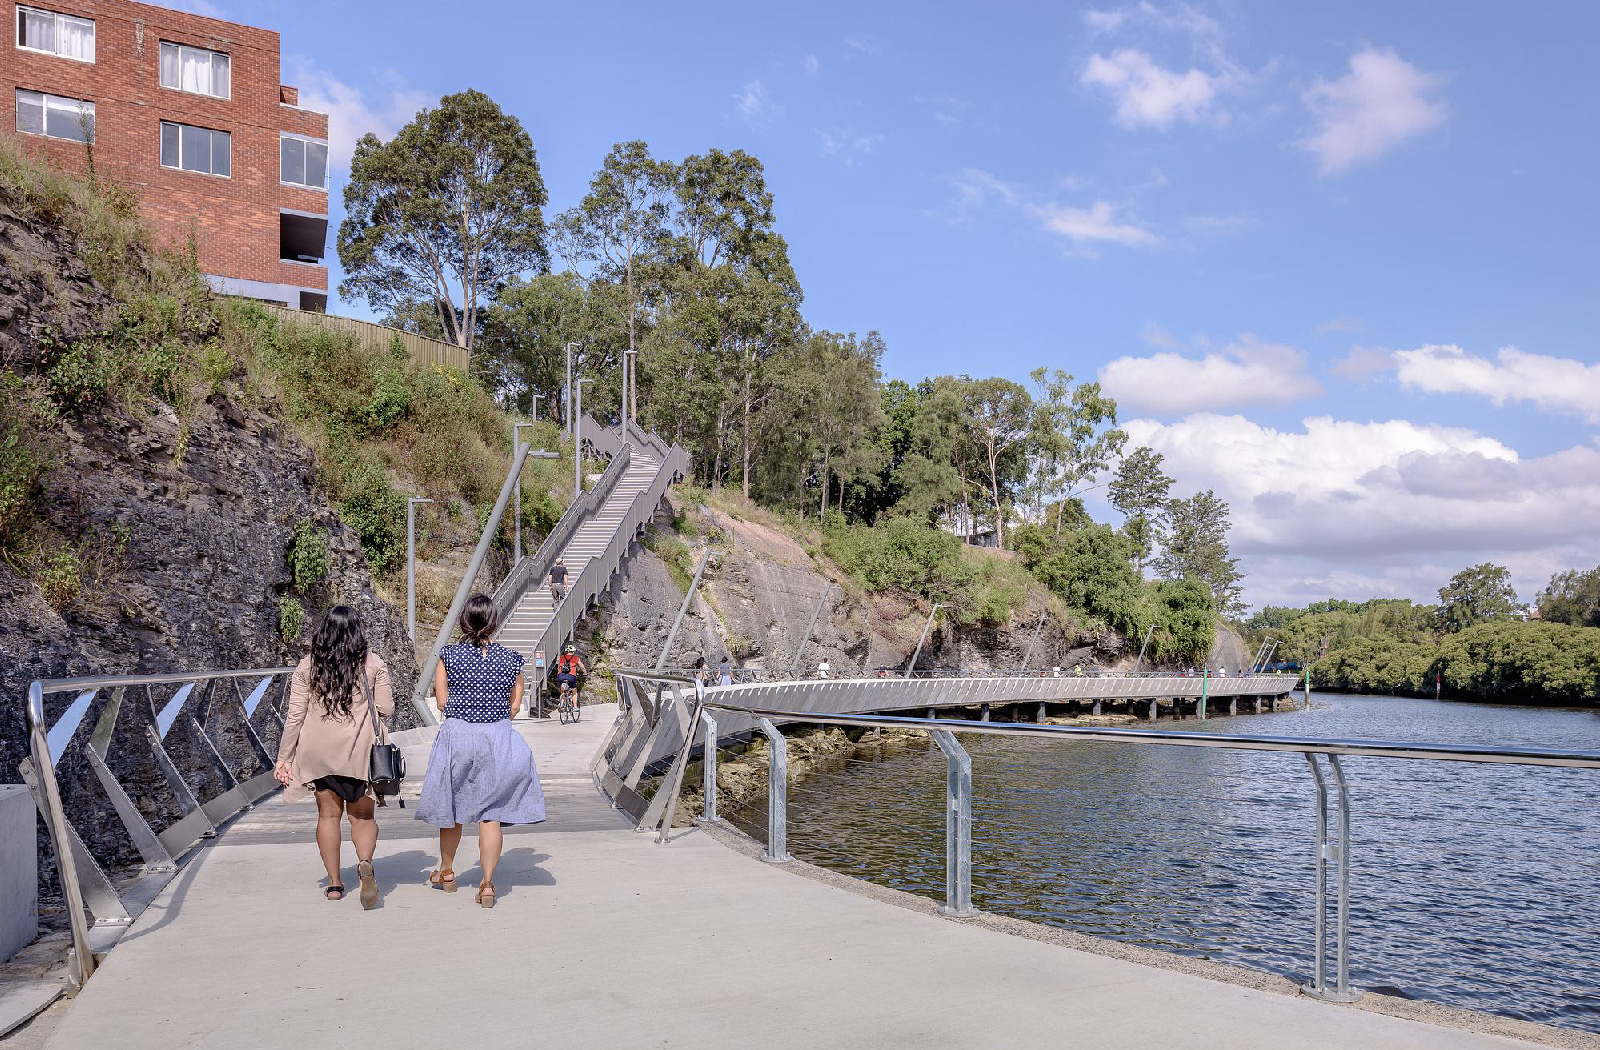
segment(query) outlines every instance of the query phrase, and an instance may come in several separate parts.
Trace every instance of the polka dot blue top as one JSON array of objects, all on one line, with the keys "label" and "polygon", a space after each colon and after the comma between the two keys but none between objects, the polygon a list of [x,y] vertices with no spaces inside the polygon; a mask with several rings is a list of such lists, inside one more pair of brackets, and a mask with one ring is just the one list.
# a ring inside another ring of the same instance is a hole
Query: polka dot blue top
[{"label": "polka dot blue top", "polygon": [[453,644],[440,649],[440,660],[446,671],[447,683],[447,701],[443,717],[476,723],[491,723],[508,719],[510,694],[514,681],[523,669],[524,657],[519,653],[498,644],[491,644],[483,651],[469,644]]}]

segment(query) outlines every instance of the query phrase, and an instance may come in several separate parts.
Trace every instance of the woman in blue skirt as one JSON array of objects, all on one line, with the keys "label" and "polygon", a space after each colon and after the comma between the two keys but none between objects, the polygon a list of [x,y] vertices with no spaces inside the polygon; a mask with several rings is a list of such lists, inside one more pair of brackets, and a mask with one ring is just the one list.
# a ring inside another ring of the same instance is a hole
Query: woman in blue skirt
[{"label": "woman in blue skirt", "polygon": [[447,892],[455,892],[454,857],[461,840],[463,823],[478,822],[482,881],[474,901],[487,909],[495,904],[494,873],[502,850],[502,825],[529,824],[545,820],[545,806],[532,753],[511,722],[523,700],[523,655],[491,641],[497,626],[491,599],[478,593],[467,601],[459,622],[464,642],[442,648],[435,678],[435,699],[444,717],[433,744],[416,818],[439,828],[441,867],[429,875],[430,884]]}]

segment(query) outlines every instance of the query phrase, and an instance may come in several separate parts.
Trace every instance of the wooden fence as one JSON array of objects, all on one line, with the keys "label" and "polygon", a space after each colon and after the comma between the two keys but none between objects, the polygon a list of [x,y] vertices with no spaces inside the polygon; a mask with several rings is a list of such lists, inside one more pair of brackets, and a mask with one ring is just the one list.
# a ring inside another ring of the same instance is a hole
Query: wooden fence
[{"label": "wooden fence", "polygon": [[372,349],[387,350],[395,338],[399,339],[413,362],[420,365],[441,364],[467,371],[469,360],[469,351],[453,344],[371,322],[310,311],[293,310],[273,304],[261,303],[262,307],[281,320],[319,327],[325,330],[352,334],[363,345]]}]

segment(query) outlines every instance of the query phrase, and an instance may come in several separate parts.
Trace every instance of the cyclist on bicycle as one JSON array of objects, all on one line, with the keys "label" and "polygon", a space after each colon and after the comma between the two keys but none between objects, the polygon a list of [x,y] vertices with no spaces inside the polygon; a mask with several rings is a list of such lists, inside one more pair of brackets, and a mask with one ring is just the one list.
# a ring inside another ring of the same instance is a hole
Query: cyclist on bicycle
[{"label": "cyclist on bicycle", "polygon": [[578,689],[578,674],[587,674],[587,668],[578,656],[573,645],[569,643],[563,647],[562,653],[557,662],[555,680],[559,691],[563,686],[576,693]]},{"label": "cyclist on bicycle", "polygon": [[564,558],[558,557],[549,571],[548,578],[550,590],[553,600],[557,603],[563,600],[566,592],[566,579],[568,571],[564,564]]}]

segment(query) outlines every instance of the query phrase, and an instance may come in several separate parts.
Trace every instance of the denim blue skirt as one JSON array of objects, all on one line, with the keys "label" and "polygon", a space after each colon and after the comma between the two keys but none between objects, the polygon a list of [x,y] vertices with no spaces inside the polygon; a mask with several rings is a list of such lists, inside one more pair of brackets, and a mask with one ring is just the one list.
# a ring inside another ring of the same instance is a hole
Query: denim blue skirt
[{"label": "denim blue skirt", "polygon": [[440,726],[433,744],[415,818],[439,828],[493,820],[508,825],[539,823],[547,818],[533,753],[508,719],[481,724],[448,717]]}]

